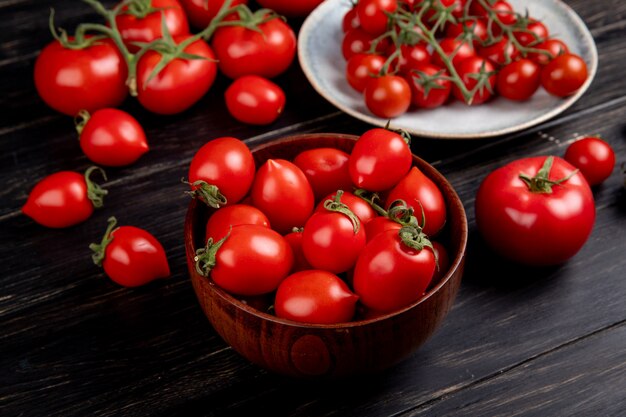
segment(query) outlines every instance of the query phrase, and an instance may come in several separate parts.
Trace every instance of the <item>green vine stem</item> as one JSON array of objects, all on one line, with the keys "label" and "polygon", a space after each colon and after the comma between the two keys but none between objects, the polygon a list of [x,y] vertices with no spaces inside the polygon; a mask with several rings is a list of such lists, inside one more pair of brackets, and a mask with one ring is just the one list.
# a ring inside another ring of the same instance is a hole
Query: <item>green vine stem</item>
[{"label": "green vine stem", "polygon": [[193,183],[189,183],[183,179],[182,182],[192,186],[195,190],[186,192],[188,194],[193,198],[198,198],[210,207],[217,209],[227,204],[227,198],[224,196],[216,185],[210,184],[202,180],[198,180]]},{"label": "green vine stem", "polygon": [[90,243],[89,248],[94,252],[92,255],[92,259],[95,265],[102,266],[102,263],[105,257],[105,253],[106,247],[110,244],[113,239],[111,235],[116,226],[117,222],[116,218],[112,216],[108,220],[108,225],[104,235],[100,243]]},{"label": "green vine stem", "polygon": [[335,195],[334,199],[325,200],[323,207],[327,210],[332,212],[336,212],[345,215],[351,222],[353,226],[353,230],[355,235],[357,234],[360,229],[360,221],[358,217],[354,214],[347,205],[341,202],[341,198],[343,195],[343,190],[338,190]]},{"label": "green vine stem", "polygon": [[354,191],[354,195],[360,198],[365,201],[381,216],[388,217],[388,213],[383,207],[378,204],[378,202],[381,202],[380,196],[374,192],[370,192],[364,189],[357,189]]},{"label": "green vine stem", "polygon": [[427,236],[423,232],[421,228],[417,228],[413,226],[403,226],[399,232],[399,236],[403,244],[415,250],[420,251],[425,248],[429,248],[432,252],[435,259],[436,268],[439,269],[439,265],[438,258],[437,254],[431,242]]},{"label": "green vine stem", "polygon": [[87,188],[87,195],[89,199],[92,203],[95,208],[99,208],[103,206],[103,202],[104,198],[108,193],[108,191],[90,179],[91,174],[96,170],[100,172],[100,173],[106,182],[107,178],[105,171],[101,168],[96,166],[91,166],[85,171],[84,176]]},{"label": "green vine stem", "polygon": [[553,192],[552,187],[560,184],[568,180],[580,171],[577,169],[564,178],[557,180],[550,180],[549,175],[553,164],[554,156],[548,156],[541,168],[533,178],[524,173],[520,173],[519,177],[528,187],[531,192],[536,193],[550,194]]},{"label": "green vine stem", "polygon": [[216,265],[216,256],[218,251],[224,243],[230,236],[233,227],[230,227],[228,234],[223,238],[215,243],[212,237],[208,239],[205,247],[196,250],[194,259],[196,271],[201,275],[205,277],[208,277],[211,271]]},{"label": "green vine stem", "polygon": [[86,110],[83,109],[78,112],[74,119],[75,128],[79,136],[79,138],[81,134],[86,124],[87,124],[91,117],[90,113]]}]

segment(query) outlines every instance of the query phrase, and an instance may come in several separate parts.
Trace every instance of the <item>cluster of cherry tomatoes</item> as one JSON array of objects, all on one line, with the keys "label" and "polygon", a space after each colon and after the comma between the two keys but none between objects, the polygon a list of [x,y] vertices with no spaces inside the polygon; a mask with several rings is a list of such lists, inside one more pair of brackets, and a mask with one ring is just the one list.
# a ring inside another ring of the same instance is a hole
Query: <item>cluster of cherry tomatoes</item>
[{"label": "cluster of cherry tomatoes", "polygon": [[550,38],[547,27],[536,19],[516,13],[506,0],[360,0],[344,15],[342,51],[347,62],[346,77],[349,84],[364,95],[365,104],[372,113],[382,118],[392,118],[404,114],[412,104],[415,108],[435,108],[443,105],[453,97],[472,106],[482,104],[497,94],[511,100],[521,101],[529,99],[541,86],[552,95],[565,97],[575,93],[587,80],[587,66],[582,58],[569,52],[567,45],[559,39]]},{"label": "cluster of cherry tomatoes", "polygon": [[272,297],[273,310],[278,317],[309,323],[337,323],[349,321],[356,317],[370,317],[398,310],[418,300],[429,286],[446,273],[449,264],[446,248],[428,238],[440,235],[446,221],[446,205],[443,195],[434,182],[413,165],[407,135],[384,129],[371,129],[359,138],[350,154],[335,148],[318,148],[302,151],[293,160],[269,159],[257,168],[252,154],[245,144],[232,137],[218,138],[207,143],[196,153],[190,165],[189,179],[193,195],[214,208],[206,224],[206,246],[196,251],[196,270],[227,291],[248,301],[259,296]]}]

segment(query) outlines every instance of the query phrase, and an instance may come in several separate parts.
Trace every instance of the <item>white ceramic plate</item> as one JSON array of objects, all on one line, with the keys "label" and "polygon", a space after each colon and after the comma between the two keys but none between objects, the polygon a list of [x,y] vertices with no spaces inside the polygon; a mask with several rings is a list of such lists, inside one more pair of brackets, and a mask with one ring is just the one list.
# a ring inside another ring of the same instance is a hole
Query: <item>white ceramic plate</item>
[{"label": "white ceramic plate", "polygon": [[[551,35],[564,41],[573,53],[580,55],[587,62],[589,76],[582,88],[573,96],[563,99],[551,96],[542,88],[528,101],[521,103],[499,97],[484,105],[471,107],[457,101],[433,110],[411,110],[405,114],[392,120],[392,127],[403,129],[414,135],[448,139],[493,137],[525,129],[553,118],[576,102],[587,89],[595,76],[598,64],[597,51],[592,35],[578,15],[561,0],[508,0],[516,10],[521,11],[527,9],[532,16],[542,21],[548,28]],[[301,28],[298,42],[299,58],[302,69],[315,89],[332,104],[352,116],[377,126],[384,126],[388,120],[376,117],[366,108],[361,94],[351,88],[345,78],[345,61],[341,52],[341,42],[343,35],[341,26],[342,18],[351,6],[349,0],[327,0],[311,13]]]}]

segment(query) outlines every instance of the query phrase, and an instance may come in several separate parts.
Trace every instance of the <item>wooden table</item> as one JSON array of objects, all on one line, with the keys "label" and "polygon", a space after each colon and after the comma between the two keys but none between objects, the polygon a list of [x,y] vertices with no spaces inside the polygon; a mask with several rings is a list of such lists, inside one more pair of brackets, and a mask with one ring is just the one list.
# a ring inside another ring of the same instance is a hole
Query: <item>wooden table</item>
[{"label": "wooden table", "polygon": [[[436,335],[408,360],[380,375],[328,383],[302,382],[271,374],[247,362],[222,341],[209,324],[198,305],[187,274],[183,246],[183,221],[188,202],[181,180],[195,151],[208,140],[228,134],[245,140],[251,146],[289,134],[311,132],[361,133],[369,127],[338,111],[313,91],[296,64],[278,80],[288,94],[288,105],[282,117],[271,127],[248,127],[232,120],[222,102],[227,80],[220,77],[207,96],[186,113],[168,118],[150,115],[130,99],[124,106],[145,126],[152,149],[135,166],[109,170],[107,205],[84,224],[64,230],[47,230],[19,213],[34,182],[60,169],[83,170],[90,164],[79,149],[71,119],[51,111],[37,98],[32,81],[33,62],[40,49],[50,40],[47,24],[49,2],[56,8],[59,24],[69,28],[88,17],[89,8],[75,1],[1,0],[3,29],[0,33],[0,159],[1,196],[0,221],[1,250],[0,335],[0,415],[49,416],[94,415],[258,415],[262,410],[277,415],[447,415],[626,416],[626,192],[619,168],[607,182],[594,190],[598,216],[591,238],[578,255],[559,268],[527,269],[502,261],[485,247],[476,231],[473,206],[477,186],[489,171],[515,158],[549,154],[562,155],[570,142],[580,134],[601,134],[614,148],[621,164],[626,158],[626,2],[619,0],[568,0],[592,30],[600,55],[599,72],[589,91],[566,113],[538,127],[494,140],[449,142],[416,138],[412,150],[432,163],[452,182],[465,204],[471,229],[466,272],[455,306]],[[88,244],[101,238],[108,216],[115,214],[121,223],[135,225],[151,231],[166,247],[172,269],[171,279],[133,290],[114,285],[91,262]]]}]

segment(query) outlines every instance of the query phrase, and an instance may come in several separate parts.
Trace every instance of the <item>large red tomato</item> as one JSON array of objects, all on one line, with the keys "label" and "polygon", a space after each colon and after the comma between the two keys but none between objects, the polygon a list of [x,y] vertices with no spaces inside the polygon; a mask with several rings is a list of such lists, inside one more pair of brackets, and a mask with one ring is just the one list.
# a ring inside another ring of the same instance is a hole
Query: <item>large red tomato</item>
[{"label": "large red tomato", "polygon": [[[206,28],[217,14],[226,1],[224,0],[180,0],[181,3],[186,12],[188,18],[191,24],[198,29],[202,29]],[[248,0],[233,0],[230,7],[232,8],[240,4],[247,4]]]},{"label": "large red tomato", "polygon": [[112,41],[104,39],[84,49],[75,50],[63,47],[59,41],[53,41],[44,48],[36,60],[34,73],[35,85],[39,95],[47,105],[58,111],[67,115],[74,116],[81,110],[92,112],[105,107],[116,107],[124,101],[128,91],[126,86],[127,70],[125,62]]},{"label": "large red tomato", "polygon": [[484,179],[478,191],[475,204],[477,225],[486,241],[493,249],[509,259],[525,264],[536,265],[553,265],[562,263],[576,254],[590,235],[595,219],[595,207],[592,193],[586,180],[572,165],[558,157],[532,157],[514,161],[494,171]]},{"label": "large red tomato", "polygon": [[244,204],[234,204],[217,210],[211,215],[206,225],[206,239],[212,238],[215,241],[219,241],[227,235],[232,227],[247,224],[253,224],[270,228],[270,223],[266,216],[258,209],[252,206]]},{"label": "large red tomato", "polygon": [[274,10],[278,14],[290,17],[303,17],[307,15],[317,7],[323,0],[256,0],[263,7]]},{"label": "large red tomato", "polygon": [[343,190],[345,191],[353,189],[348,167],[349,155],[341,150],[333,148],[318,148],[300,152],[292,162],[301,169],[306,176],[314,192],[316,201],[338,190]]}]

